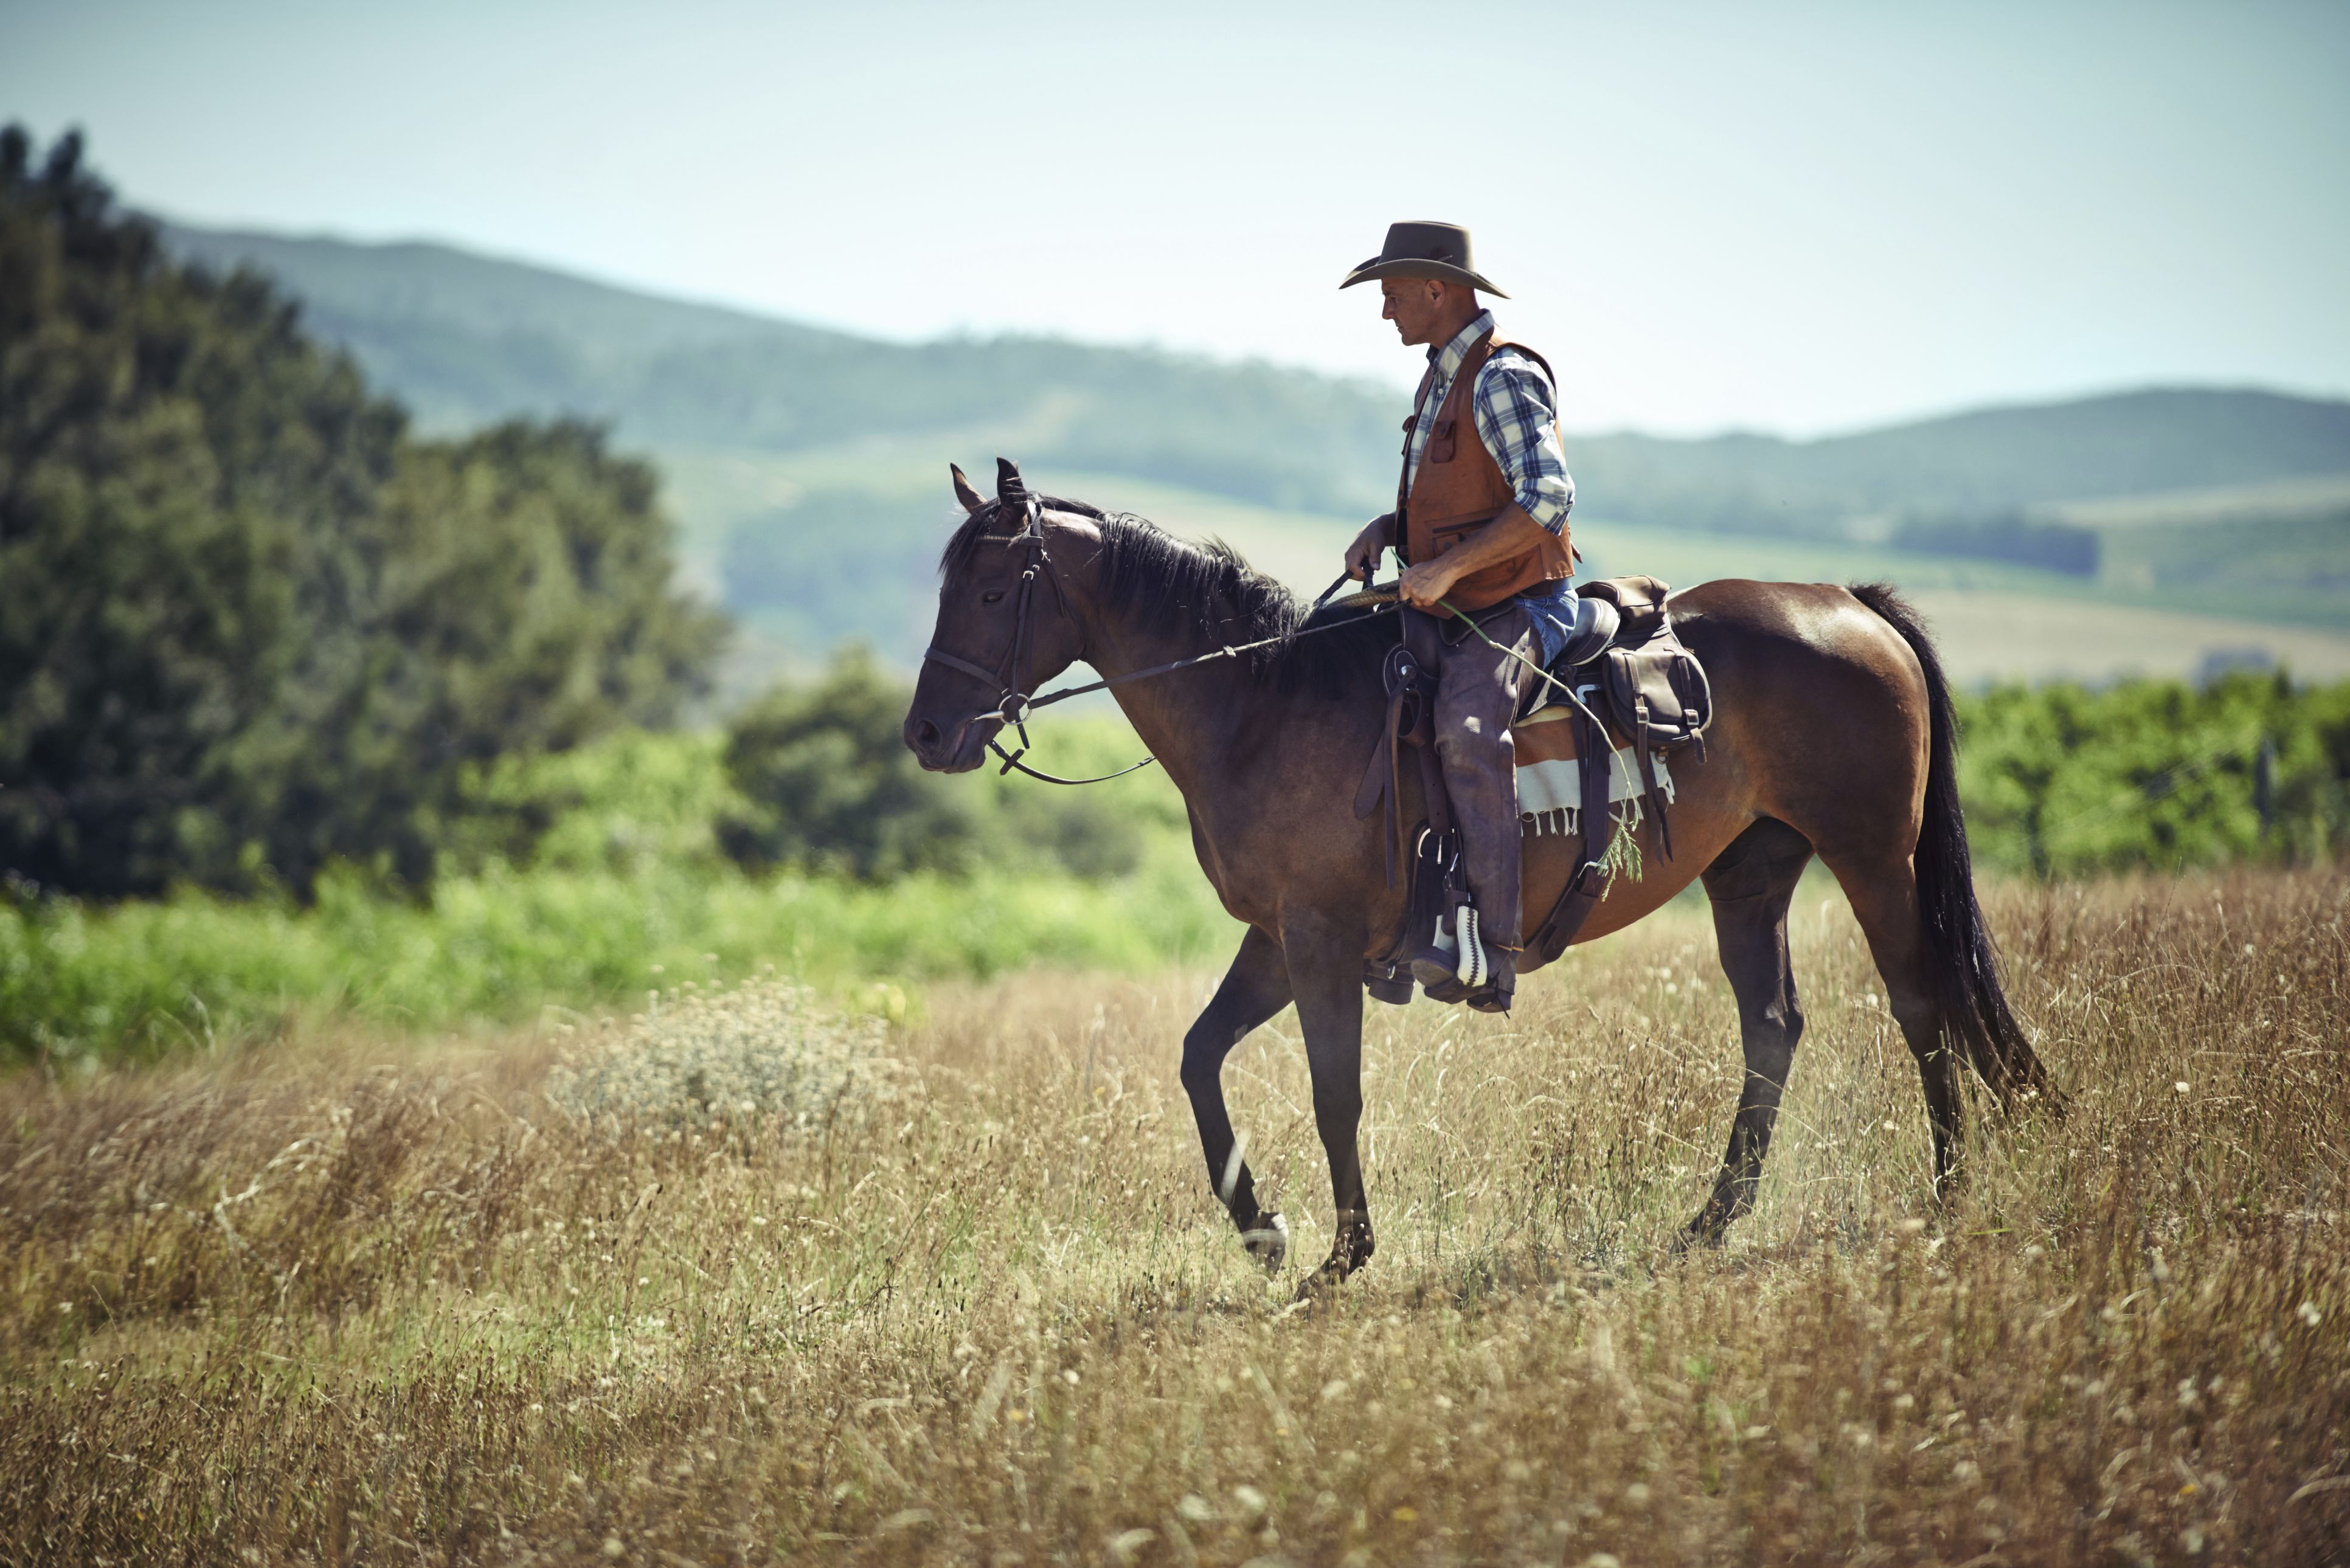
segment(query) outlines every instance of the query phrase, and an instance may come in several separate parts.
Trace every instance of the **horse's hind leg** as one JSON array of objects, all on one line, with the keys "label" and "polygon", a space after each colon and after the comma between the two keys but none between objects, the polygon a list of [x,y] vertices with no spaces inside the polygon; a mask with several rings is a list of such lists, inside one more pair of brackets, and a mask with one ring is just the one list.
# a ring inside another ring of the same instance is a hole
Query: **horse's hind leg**
[{"label": "horse's hind leg", "polygon": [[1961,1060],[1952,1042],[1945,1040],[1940,1010],[1929,984],[1926,944],[1914,868],[1908,853],[1890,853],[1855,857],[1839,854],[1823,856],[1845,892],[1886,986],[1888,1005],[1918,1066],[1933,1138],[1935,1191],[1940,1196],[1954,1174],[1962,1141]]},{"label": "horse's hind leg", "polygon": [[1743,1084],[1722,1167],[1712,1193],[1686,1232],[1689,1241],[1716,1242],[1729,1224],[1751,1208],[1792,1062],[1804,1026],[1787,952],[1786,917],[1793,893],[1813,853],[1813,846],[1790,826],[1764,817],[1742,833],[1701,875],[1712,905],[1720,957],[1739,1007],[1744,1068]]},{"label": "horse's hind leg", "polygon": [[1257,1204],[1252,1175],[1235,1140],[1221,1083],[1222,1064],[1239,1041],[1290,1003],[1291,989],[1283,951],[1266,934],[1252,927],[1213,997],[1186,1034],[1180,1075],[1192,1106],[1212,1187],[1232,1218],[1251,1251],[1270,1269],[1279,1269],[1286,1255],[1285,1230],[1279,1215],[1263,1212]]}]

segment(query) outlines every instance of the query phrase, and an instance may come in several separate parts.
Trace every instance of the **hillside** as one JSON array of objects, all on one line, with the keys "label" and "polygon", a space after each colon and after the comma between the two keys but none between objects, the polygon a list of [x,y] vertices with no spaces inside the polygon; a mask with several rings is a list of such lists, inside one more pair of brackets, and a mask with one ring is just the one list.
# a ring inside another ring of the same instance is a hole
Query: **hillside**
[{"label": "hillside", "polygon": [[428,426],[464,428],[512,413],[582,413],[612,421],[627,442],[795,452],[871,436],[916,434],[1002,443],[1032,459],[1168,480],[1283,506],[1347,513],[1377,506],[1396,443],[1392,397],[1382,389],[1262,364],[1230,365],[1146,349],[1103,348],[1038,337],[954,338],[917,345],[894,344],[632,293],[557,273],[430,244],[365,245],[171,227],[166,238],[182,254],[220,267],[250,262],[303,297],[311,325],[349,348],[374,379],[409,402]]},{"label": "hillside", "polygon": [[1575,468],[1587,497],[1610,517],[1732,532],[1779,532],[1866,537],[1917,514],[1985,515],[2073,502],[2350,475],[2350,404],[2243,389],[2156,389],[2058,403],[1981,410],[1845,436],[1796,442],[1756,434],[1678,441],[1629,434],[1576,439]]},{"label": "hillside", "polygon": [[[609,420],[633,443],[795,452],[879,434],[1000,441],[1032,461],[1152,479],[1266,504],[1347,514],[1378,509],[1390,484],[1399,399],[1387,389],[1260,364],[1232,365],[1154,351],[1013,337],[896,345],[638,293],[432,244],[377,245],[173,227],[167,237],[182,253],[222,267],[245,261],[274,274],[306,301],[310,319],[432,425],[469,426],[512,412],[581,412]],[[1627,434],[1575,434],[1571,453],[1586,511],[1609,517],[1724,531],[1848,535],[1907,513],[1986,513],[2058,503],[2350,473],[2350,404],[2256,391],[2176,388],[1966,413],[1810,441],[1748,433],[1678,441]]]},{"label": "hillside", "polygon": [[[928,630],[934,554],[949,515],[942,466],[1014,454],[1045,482],[1194,534],[1221,533],[1294,585],[1319,588],[1352,524],[1388,501],[1401,400],[1393,389],[1269,366],[1017,336],[894,344],[636,292],[433,244],[379,244],[169,227],[172,246],[213,266],[257,265],[302,297],[310,325],[340,342],[430,430],[463,430],[511,413],[580,413],[613,422],[622,443],[656,453],[681,523],[687,574],[736,613],[744,628],[736,686],[854,636],[910,661]],[[1882,576],[1938,597],[1952,625],[1978,628],[1951,655],[1970,675],[2195,671],[2209,656],[2269,658],[2311,674],[2350,667],[2350,403],[2241,389],[2156,389],[2044,405],[1985,410],[1806,441],[1742,432],[1699,440],[1570,432],[1580,538],[1596,570],[1655,570],[1683,583],[1715,575]],[[2050,615],[2047,639],[2016,638],[2052,601],[2085,598],[2103,618]],[[2279,619],[2326,630],[2280,633]]]}]

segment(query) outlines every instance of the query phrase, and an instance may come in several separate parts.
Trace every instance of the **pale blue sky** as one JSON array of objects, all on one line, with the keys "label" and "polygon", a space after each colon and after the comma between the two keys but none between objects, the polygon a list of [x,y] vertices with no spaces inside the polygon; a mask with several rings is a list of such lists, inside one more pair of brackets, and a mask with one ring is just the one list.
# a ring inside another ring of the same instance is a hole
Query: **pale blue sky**
[{"label": "pale blue sky", "polygon": [[1256,356],[1408,384],[1417,364],[1378,320],[1372,291],[1333,288],[1395,217],[1446,217],[1472,226],[1482,267],[1513,296],[1503,321],[1560,368],[1570,427],[1816,431],[1977,403],[2166,381],[2350,389],[2350,5],[2129,4],[1179,6],[661,4],[78,4],[0,0],[0,110],[46,138],[74,123],[128,200],[182,219],[369,238],[433,237],[647,287],[900,337],[1008,328]]}]

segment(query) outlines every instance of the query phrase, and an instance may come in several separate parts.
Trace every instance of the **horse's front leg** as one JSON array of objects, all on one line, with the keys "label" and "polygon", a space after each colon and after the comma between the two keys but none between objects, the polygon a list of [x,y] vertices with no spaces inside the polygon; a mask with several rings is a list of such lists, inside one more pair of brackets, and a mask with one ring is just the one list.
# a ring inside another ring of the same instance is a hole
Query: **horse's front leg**
[{"label": "horse's front leg", "polygon": [[1308,916],[1284,923],[1284,946],[1309,1064],[1315,1121],[1330,1168],[1336,1214],[1336,1240],[1329,1258],[1301,1289],[1301,1296],[1342,1281],[1368,1260],[1376,1250],[1357,1145],[1361,1111],[1362,941],[1358,932],[1350,939],[1320,917]]},{"label": "horse's front leg", "polygon": [[1251,1173],[1233,1134],[1220,1079],[1223,1060],[1242,1038],[1276,1014],[1292,998],[1283,949],[1261,930],[1251,928],[1217,992],[1185,1036],[1180,1078],[1192,1106],[1211,1185],[1242,1233],[1245,1246],[1269,1269],[1279,1270],[1286,1255],[1286,1227],[1279,1214],[1263,1211],[1257,1204]]}]

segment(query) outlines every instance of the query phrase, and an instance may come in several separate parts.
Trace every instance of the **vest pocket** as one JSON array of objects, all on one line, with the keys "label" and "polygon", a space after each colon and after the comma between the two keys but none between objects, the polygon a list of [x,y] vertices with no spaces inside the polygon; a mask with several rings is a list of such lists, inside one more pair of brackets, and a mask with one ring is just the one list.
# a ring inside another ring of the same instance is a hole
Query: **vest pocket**
[{"label": "vest pocket", "polygon": [[1492,517],[1477,517],[1438,524],[1429,530],[1429,539],[1431,557],[1449,552],[1492,521]]},{"label": "vest pocket", "polygon": [[1442,419],[1434,425],[1425,456],[1425,461],[1434,462],[1450,462],[1455,459],[1457,448],[1457,419]]}]

